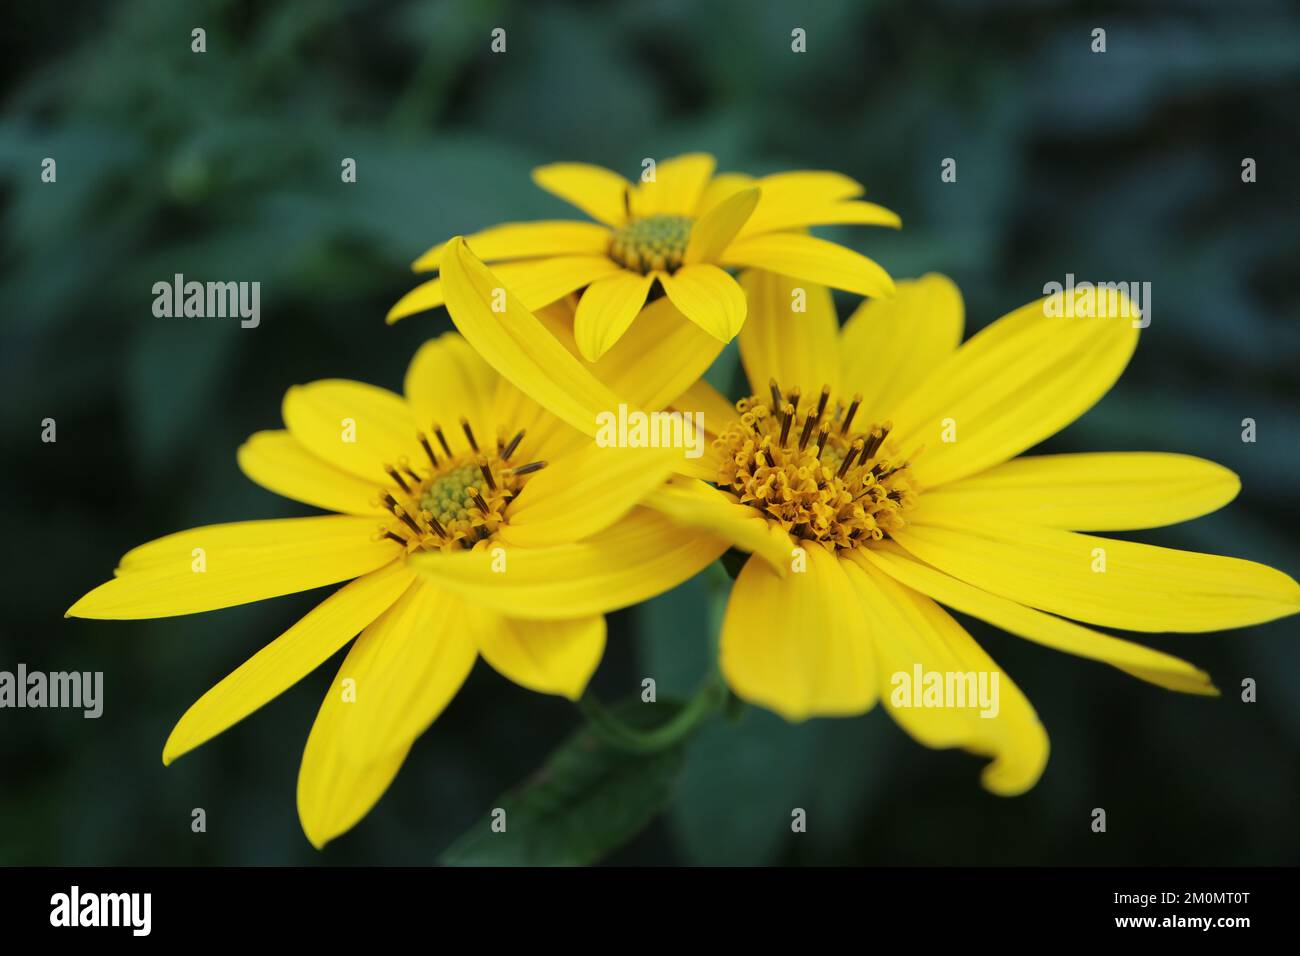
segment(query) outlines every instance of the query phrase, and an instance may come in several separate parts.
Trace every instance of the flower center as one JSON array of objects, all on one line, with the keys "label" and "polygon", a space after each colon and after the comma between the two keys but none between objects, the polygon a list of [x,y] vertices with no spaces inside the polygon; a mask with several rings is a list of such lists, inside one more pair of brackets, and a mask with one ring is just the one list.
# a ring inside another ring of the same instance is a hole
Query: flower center
[{"label": "flower center", "polygon": [[655,270],[671,272],[681,266],[694,222],[688,217],[672,215],[654,215],[631,221],[615,230],[609,251],[610,257],[627,268],[645,274]]},{"label": "flower center", "polygon": [[838,406],[827,416],[831,388],[824,386],[816,405],[799,414],[800,393],[797,388],[784,397],[773,379],[770,398],[748,397],[735,404],[740,417],[725,428],[716,441],[725,455],[715,483],[777,523],[798,540],[814,540],[845,550],[879,541],[905,524],[903,514],[914,506],[918,490],[909,472],[909,460],[902,459],[888,438],[891,423],[873,424],[859,431],[852,426],[862,398],[856,394],[846,411]]},{"label": "flower center", "polygon": [[522,489],[527,476],[543,469],[547,463],[543,460],[512,467],[509,462],[526,434],[522,429],[507,443],[498,439],[496,457],[484,455],[466,418],[459,422],[472,449],[467,453],[454,455],[440,426],[434,424],[433,433],[440,448],[441,456],[424,433],[416,434],[429,462],[427,466],[416,468],[403,456],[395,465],[385,464],[384,469],[397,488],[382,488],[377,502],[391,513],[395,521],[380,525],[376,537],[386,537],[403,545],[408,551],[472,549],[477,542],[488,540],[506,520],[505,510]]}]

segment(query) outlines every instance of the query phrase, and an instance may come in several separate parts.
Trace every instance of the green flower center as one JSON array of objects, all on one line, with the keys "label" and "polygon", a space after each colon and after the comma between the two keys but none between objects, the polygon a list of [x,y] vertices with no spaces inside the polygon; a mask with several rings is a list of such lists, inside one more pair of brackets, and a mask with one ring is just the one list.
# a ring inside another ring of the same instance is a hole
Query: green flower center
[{"label": "green flower center", "polygon": [[632,221],[615,230],[609,251],[612,258],[627,268],[645,274],[655,270],[671,272],[680,267],[688,244],[694,221],[689,217],[670,215],[655,215]]},{"label": "green flower center", "polygon": [[424,490],[419,502],[421,510],[428,510],[445,526],[459,520],[470,519],[470,510],[473,505],[469,490],[481,488],[484,484],[483,474],[477,464],[469,463],[439,476],[432,480]]},{"label": "green flower center", "polygon": [[374,503],[388,511],[394,520],[380,525],[374,540],[386,538],[402,545],[408,555],[416,550],[443,550],[472,549],[476,544],[490,539],[506,520],[506,509],[523,488],[526,477],[547,467],[544,459],[515,466],[510,462],[527,434],[522,429],[507,442],[499,434],[494,458],[484,453],[467,419],[462,418],[460,423],[470,450],[455,454],[437,422],[432,428],[437,447],[423,431],[415,435],[429,462],[418,467],[405,456],[381,466],[392,484],[382,487]]}]

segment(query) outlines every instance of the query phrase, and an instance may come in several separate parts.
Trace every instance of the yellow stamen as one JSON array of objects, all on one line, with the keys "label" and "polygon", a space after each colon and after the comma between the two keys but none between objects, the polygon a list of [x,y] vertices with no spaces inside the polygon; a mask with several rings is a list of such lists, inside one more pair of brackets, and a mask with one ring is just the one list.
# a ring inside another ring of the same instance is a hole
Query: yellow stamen
[{"label": "yellow stamen", "polygon": [[[905,524],[905,515],[915,504],[917,489],[908,469],[913,458],[903,459],[888,441],[890,424],[868,426],[864,431],[854,431],[852,421],[861,404],[861,395],[855,396],[838,427],[824,417],[832,399],[829,387],[822,388],[817,402],[800,421],[795,405],[800,393],[794,388],[784,402],[776,382],[771,382],[772,404],[753,395],[736,403],[737,416],[715,439],[721,462],[715,484],[801,540],[814,540],[838,549],[861,547],[880,540]],[[793,426],[800,426],[797,443],[790,444]]]}]

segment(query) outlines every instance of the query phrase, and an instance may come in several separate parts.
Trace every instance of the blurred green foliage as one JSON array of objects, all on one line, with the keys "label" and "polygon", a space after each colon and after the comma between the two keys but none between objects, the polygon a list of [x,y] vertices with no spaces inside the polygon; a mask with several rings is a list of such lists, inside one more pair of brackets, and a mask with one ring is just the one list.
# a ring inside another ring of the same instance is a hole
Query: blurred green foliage
[{"label": "blurred green foliage", "polygon": [[[171,724],[196,697],[320,598],[311,594],[184,619],[116,624],[62,620],[63,609],[106,576],[129,547],[169,531],[211,522],[305,513],[246,482],[233,451],[252,430],[276,426],[284,388],[320,377],[343,376],[395,387],[418,343],[448,326],[440,313],[384,327],[383,313],[413,282],[406,265],[433,242],[503,220],[572,214],[528,181],[533,164],[572,158],[635,172],[642,157],[709,149],[726,169],[833,168],[852,175],[904,218],[904,231],[829,230],[902,276],[942,270],[963,287],[972,331],[1066,276],[1153,282],[1153,322],[1120,386],[1048,450],[1165,449],[1213,457],[1243,476],[1242,498],[1217,515],[1138,538],[1263,560],[1300,575],[1299,282],[1296,239],[1300,18],[1287,2],[1132,5],[1054,2],[554,2],[77,2],[9,8],[0,64],[0,271],[5,399],[1,509],[6,546],[0,666],[105,671],[106,712],[97,722],[69,712],[0,711],[0,863],[431,863],[580,724],[571,704],[518,690],[484,666],[416,748],[387,796],[355,831],[317,855],[297,828],[293,786],[306,733],[335,663],[167,771],[158,757]],[[1229,634],[1148,638],[1208,668],[1226,693],[1219,701],[1178,696],[967,622],[1034,703],[1052,736],[1053,755],[1041,784],[1024,798],[1001,800],[978,789],[976,758],[916,746],[882,715],[790,725],[758,709],[708,727],[687,749],[668,813],[611,860],[624,863],[1297,863],[1300,844],[1293,817],[1300,785],[1300,650],[1294,620]],[[641,608],[615,615],[595,690],[608,700],[634,694],[649,674],[665,696],[687,693],[705,669],[718,589],[707,575]],[[262,282],[262,325],[154,319],[150,286],[174,275]],[[1100,838],[1086,826],[1092,807],[1107,807],[1111,831]],[[1259,703],[1240,704],[1236,688],[1247,675],[1259,681]],[[790,808],[808,810],[808,834],[790,835]],[[507,28],[507,55],[488,52],[492,27]],[[942,158],[958,159],[958,183],[939,183]],[[341,158],[358,160],[357,184],[340,183]],[[58,159],[58,184],[39,182],[45,156]],[[43,418],[58,420],[58,444],[39,442]],[[190,810],[207,809],[208,833],[190,833]],[[790,53],[792,27],[808,31],[808,53]],[[1092,27],[1108,30],[1108,52],[1090,53]],[[207,54],[190,52],[190,29],[207,29]],[[1259,442],[1240,442],[1242,418],[1257,419]],[[1258,160],[1258,183],[1240,181],[1245,156]]]}]

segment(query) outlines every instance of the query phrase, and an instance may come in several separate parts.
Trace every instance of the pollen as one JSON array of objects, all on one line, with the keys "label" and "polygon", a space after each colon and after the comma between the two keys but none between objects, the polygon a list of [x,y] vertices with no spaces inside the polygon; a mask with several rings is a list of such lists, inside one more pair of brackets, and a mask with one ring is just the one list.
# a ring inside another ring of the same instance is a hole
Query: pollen
[{"label": "pollen", "polygon": [[828,386],[802,408],[798,388],[785,395],[773,380],[769,396],[749,396],[736,403],[737,416],[714,441],[724,455],[715,484],[758,511],[799,540],[813,540],[838,549],[852,549],[880,541],[905,525],[905,515],[915,504],[918,490],[908,467],[920,448],[904,459],[890,437],[890,422],[854,427],[862,396],[854,396],[848,405],[830,406],[831,390]]},{"label": "pollen", "polygon": [[453,454],[442,429],[437,423],[431,428],[439,446],[437,451],[424,432],[416,436],[427,460],[414,465],[407,459],[381,465],[383,470],[397,487],[381,489],[376,502],[391,514],[392,520],[379,526],[376,537],[389,539],[403,545],[409,553],[418,550],[463,550],[490,539],[507,520],[506,510],[531,475],[545,467],[546,461],[532,461],[516,466],[510,463],[526,434],[522,429],[506,442],[503,435],[497,439],[497,455],[490,457],[483,452],[467,420],[459,422],[471,449],[460,455]]},{"label": "pollen", "polygon": [[631,221],[614,232],[609,251],[610,257],[627,268],[645,274],[657,270],[671,273],[681,266],[689,240],[694,221],[687,217],[671,215],[654,215]]}]

